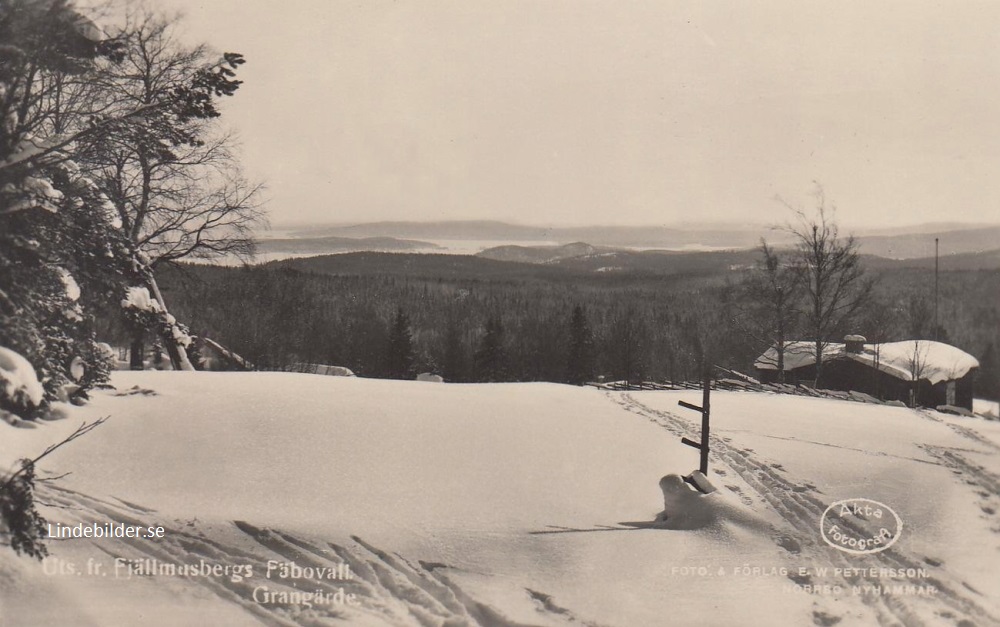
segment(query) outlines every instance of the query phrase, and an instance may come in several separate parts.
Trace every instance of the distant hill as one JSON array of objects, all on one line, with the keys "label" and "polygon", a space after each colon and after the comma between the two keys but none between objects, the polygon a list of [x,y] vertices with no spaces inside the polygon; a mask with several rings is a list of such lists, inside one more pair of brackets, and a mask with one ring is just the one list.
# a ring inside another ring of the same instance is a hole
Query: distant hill
[{"label": "distant hill", "polygon": [[[768,228],[760,225],[712,227],[702,225],[674,227],[660,226],[617,226],[545,227],[513,224],[496,221],[440,221],[436,222],[382,222],[352,225],[307,227],[294,231],[293,235],[304,237],[335,236],[356,238],[365,237],[385,237],[433,240],[458,240],[524,242],[550,241],[559,243],[586,242],[599,246],[652,247],[675,249],[688,248],[742,248],[755,246]],[[780,233],[768,236],[781,241],[789,239]]]},{"label": "distant hill", "polygon": [[480,252],[475,256],[502,261],[512,261],[524,263],[550,263],[569,258],[579,257],[611,252],[616,252],[616,249],[609,247],[600,247],[581,242],[557,246],[527,246],[509,245],[490,248]]},{"label": "distant hill", "polygon": [[[939,260],[940,270],[944,272],[953,271],[1000,270],[1000,248],[981,252],[941,255]],[[873,269],[887,268],[892,269],[910,268],[932,270],[936,264],[933,256],[914,259],[889,259],[871,256],[864,256],[865,262],[867,266]]]},{"label": "distant hill", "polygon": [[690,252],[658,251],[611,251],[544,261],[499,260],[477,255],[405,254],[362,252],[274,261],[267,265],[318,273],[340,275],[384,275],[429,278],[458,279],[508,279],[515,280],[536,279],[554,281],[585,277],[619,280],[643,280],[659,277],[717,277],[751,266],[757,258],[756,250],[738,251]]},{"label": "distant hill", "polygon": [[1000,226],[985,226],[980,228],[891,235],[868,236],[858,237],[861,253],[894,259],[934,258],[934,239],[939,238],[941,256],[957,254],[986,252],[1000,247]]},{"label": "distant hill", "polygon": [[[608,250],[580,243],[564,247],[502,247],[476,255],[462,255],[368,252],[356,252],[274,261],[267,265],[323,274],[361,276],[383,275],[430,279],[562,281],[572,279],[631,281],[645,281],[668,277],[696,280],[718,279],[751,267],[758,261],[759,253],[755,250],[706,251],[702,252]],[[942,256],[941,271],[1000,269],[1000,249],[982,253]],[[863,255],[864,266],[875,272],[909,269],[933,270],[934,258],[899,260]]]},{"label": "distant hill", "polygon": [[[522,243],[553,242],[552,248],[583,242],[595,247],[660,249],[673,250],[718,250],[755,248],[763,236],[773,245],[780,247],[792,244],[792,240],[786,232],[761,224],[724,225],[698,224],[622,226],[545,227],[484,220],[480,221],[386,222],[344,225],[301,227],[291,232],[292,236],[303,241],[341,237],[346,241],[363,241],[384,240],[388,243],[379,250],[415,250],[390,242],[415,240],[436,242],[459,241],[509,242],[512,246],[493,249],[488,256],[503,259],[537,262],[552,254],[516,248]],[[1000,225],[981,225],[977,226],[940,223],[902,227],[897,230],[877,229],[857,232],[862,253],[895,259],[933,257],[935,236],[940,239],[941,255],[989,251],[1000,245]],[[290,240],[271,240],[287,247],[281,252],[292,252]],[[562,253],[556,249],[553,254],[561,259]],[[370,243],[364,250],[377,249]],[[340,252],[327,249],[315,252]]]},{"label": "distant hill", "polygon": [[258,250],[263,253],[327,254],[333,253],[367,251],[383,251],[387,252],[400,251],[431,250],[441,248],[433,243],[414,240],[399,239],[391,237],[379,237],[353,238],[332,236],[314,237],[266,239],[259,241]]}]

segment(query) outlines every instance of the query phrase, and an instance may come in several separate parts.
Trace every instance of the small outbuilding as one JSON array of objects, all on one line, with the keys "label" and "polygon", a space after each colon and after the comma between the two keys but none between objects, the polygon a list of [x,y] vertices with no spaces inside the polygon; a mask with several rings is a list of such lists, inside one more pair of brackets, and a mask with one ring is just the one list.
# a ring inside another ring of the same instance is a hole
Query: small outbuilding
[{"label": "small outbuilding", "polygon": [[[823,347],[823,364],[818,387],[835,390],[861,392],[886,401],[896,400],[912,405],[935,407],[943,405],[972,409],[974,378],[980,364],[972,355],[945,343],[927,340],[912,340],[874,344],[868,343],[863,336],[849,335],[843,343],[829,343]],[[815,343],[807,341],[785,342],[783,361],[784,379],[786,383],[816,387]],[[778,351],[773,347],[757,358],[754,365],[761,380],[767,383],[779,382]]]}]

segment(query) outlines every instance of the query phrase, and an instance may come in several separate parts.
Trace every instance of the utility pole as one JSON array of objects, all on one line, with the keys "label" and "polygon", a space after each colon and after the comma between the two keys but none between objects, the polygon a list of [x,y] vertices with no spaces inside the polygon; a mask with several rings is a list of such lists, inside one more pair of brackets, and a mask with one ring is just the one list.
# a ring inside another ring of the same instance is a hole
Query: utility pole
[{"label": "utility pole", "polygon": [[936,342],[938,339],[938,300],[939,278],[939,238],[935,237],[935,263],[934,286],[934,321],[933,338]]}]

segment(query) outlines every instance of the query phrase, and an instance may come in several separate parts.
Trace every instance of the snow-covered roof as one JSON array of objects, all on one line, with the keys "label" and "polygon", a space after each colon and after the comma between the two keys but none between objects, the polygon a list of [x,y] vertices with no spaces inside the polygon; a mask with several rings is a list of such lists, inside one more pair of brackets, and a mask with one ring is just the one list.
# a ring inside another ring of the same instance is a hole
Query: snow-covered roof
[{"label": "snow-covered roof", "polygon": [[[943,381],[959,379],[967,375],[971,369],[979,367],[979,362],[971,355],[949,344],[927,340],[908,340],[878,344],[866,344],[860,353],[847,352],[842,343],[830,343],[825,346],[823,352],[824,360],[850,359],[878,369],[894,377],[907,381],[917,379],[926,380],[933,385]],[[785,343],[784,370],[788,371],[815,363],[814,344],[810,342],[796,341]],[[777,350],[772,346],[754,362],[755,368],[763,370],[777,370]]]},{"label": "snow-covered roof", "polygon": [[[784,370],[788,371],[815,364],[815,343],[808,341],[790,341],[784,343]],[[758,357],[754,364],[755,368],[762,370],[778,370],[778,354],[775,347],[770,347],[765,353]],[[823,348],[823,354],[824,360],[834,359],[844,353],[844,343],[828,343]]]},{"label": "snow-covered roof", "polygon": [[872,345],[866,345],[861,354],[845,354],[850,358],[873,367],[877,364],[879,369],[891,375],[904,380],[920,379],[929,381],[932,385],[942,381],[959,379],[965,376],[971,369],[979,367],[979,362],[971,355],[949,344],[927,340],[912,340]]}]

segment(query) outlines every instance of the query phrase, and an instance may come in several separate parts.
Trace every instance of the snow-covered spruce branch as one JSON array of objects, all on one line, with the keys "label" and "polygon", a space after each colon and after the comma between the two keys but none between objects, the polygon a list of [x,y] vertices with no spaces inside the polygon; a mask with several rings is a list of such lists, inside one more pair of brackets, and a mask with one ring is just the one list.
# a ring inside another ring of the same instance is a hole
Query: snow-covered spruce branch
[{"label": "snow-covered spruce branch", "polygon": [[92,423],[84,422],[72,433],[62,440],[47,447],[43,452],[33,459],[24,459],[21,464],[21,468],[12,473],[3,484],[0,484],[0,492],[4,492],[8,490],[15,480],[28,469],[33,467],[44,458],[63,446],[85,435],[107,421],[110,417],[106,416],[96,420]]},{"label": "snow-covered spruce branch", "polygon": [[[41,560],[49,553],[43,541],[46,522],[36,509],[35,489],[37,484],[43,480],[36,477],[36,464],[59,448],[88,433],[108,419],[104,417],[90,423],[85,422],[72,433],[61,441],[49,446],[40,454],[32,459],[25,458],[20,460],[20,468],[12,472],[0,486],[0,530],[7,541],[3,542],[19,554],[23,553]],[[55,481],[55,477],[43,481]]]}]

